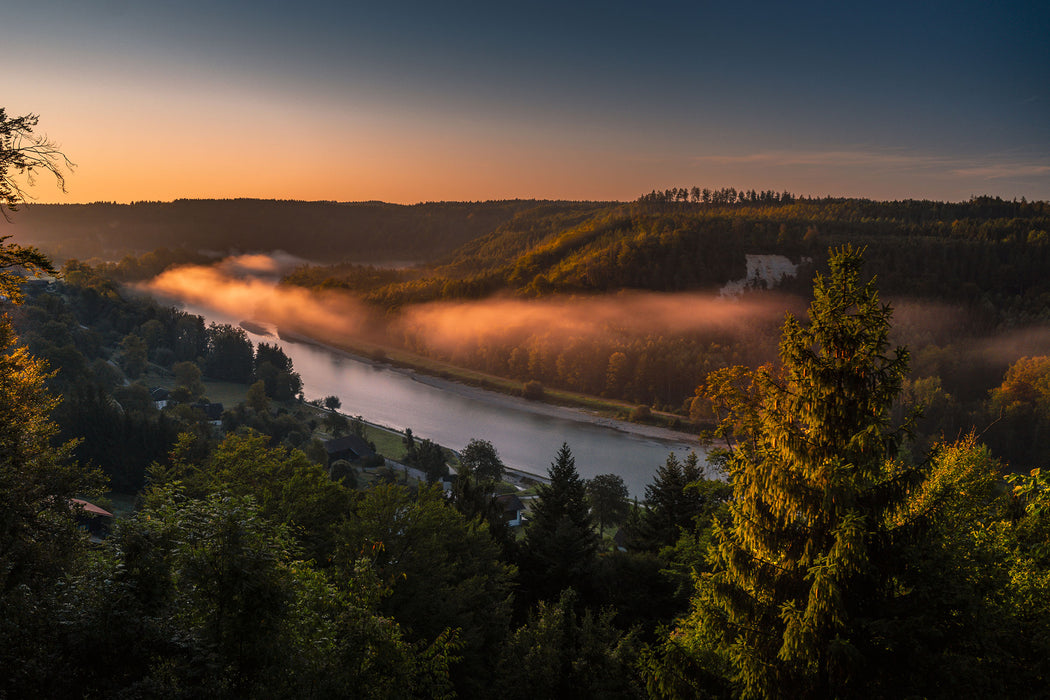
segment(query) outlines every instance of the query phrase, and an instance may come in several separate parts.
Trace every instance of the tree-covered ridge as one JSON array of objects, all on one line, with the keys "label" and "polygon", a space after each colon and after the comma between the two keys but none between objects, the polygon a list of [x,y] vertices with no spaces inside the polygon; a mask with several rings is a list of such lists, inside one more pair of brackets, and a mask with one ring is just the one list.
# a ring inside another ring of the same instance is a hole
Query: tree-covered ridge
[{"label": "tree-covered ridge", "polygon": [[[184,199],[171,202],[106,203],[58,205],[38,204],[21,212],[18,221],[20,240],[41,246],[58,259],[118,259],[130,253],[137,254],[176,244],[189,250],[218,252],[282,250],[305,259],[333,261],[422,261],[436,258],[495,229],[516,214],[542,203],[529,200],[478,202],[432,202],[408,205],[373,202],[351,203],[243,199],[223,200],[200,200]],[[545,206],[556,207],[572,205],[552,202]]]},{"label": "tree-covered ridge", "polygon": [[[716,288],[744,276],[744,259],[747,254],[783,254],[793,259],[812,258],[815,269],[824,263],[828,247],[849,244],[866,247],[865,271],[878,270],[882,291],[889,296],[919,296],[973,303],[986,300],[997,304],[1018,296],[1026,314],[1034,314],[1050,289],[1042,272],[1050,261],[1050,205],[1044,202],[1011,202],[982,196],[963,203],[920,201],[881,202],[853,199],[790,198],[780,201],[745,201],[729,204],[642,200],[595,210],[582,205],[572,208],[539,207],[519,214],[493,232],[463,245],[442,264],[389,284],[377,279],[372,287],[358,285],[356,289],[377,304],[390,307],[440,299],[480,298],[497,293],[533,296],[557,293],[595,293],[621,289],[668,291]],[[314,271],[295,280],[312,286],[337,285],[341,274]],[[802,274],[790,288],[802,293],[807,275]]]},{"label": "tree-covered ridge", "polygon": [[[392,283],[346,285],[376,305],[410,314],[421,302],[489,299],[566,299],[565,306],[625,290],[666,292],[712,290],[744,277],[746,255],[781,254],[800,264],[797,276],[784,279],[776,291],[794,296],[800,308],[812,272],[826,264],[828,246],[852,245],[865,250],[863,273],[878,277],[881,293],[900,307],[893,338],[912,347],[915,359],[901,402],[928,401],[930,409],[918,428],[926,435],[992,426],[987,436],[1002,457],[1016,458],[1019,443],[998,435],[1033,429],[1030,411],[1018,409],[998,420],[1004,408],[985,405],[1009,365],[1023,355],[1043,356],[1050,303],[1050,212],[1045,202],[1012,202],[983,197],[960,203],[780,197],[738,201],[733,204],[660,198],[607,207],[596,213],[535,210],[523,213],[495,232],[460,249],[445,265],[411,270]],[[432,343],[427,326],[403,328],[389,341],[440,360],[506,377],[687,414],[695,385],[711,370],[738,364],[757,366],[774,357],[777,321],[757,315],[738,327],[669,333],[632,330],[612,322],[599,333],[560,332],[541,322],[500,336],[464,330],[453,346]],[[319,286],[340,285],[341,273],[314,267],[285,280]],[[995,350],[995,336],[1024,329],[1031,339],[1009,351]],[[1026,427],[1015,426],[1012,417],[1023,415]],[[792,305],[781,296],[775,300],[780,309]],[[747,298],[761,302],[761,293],[752,291]],[[1013,452],[1000,446],[1014,442]]]}]

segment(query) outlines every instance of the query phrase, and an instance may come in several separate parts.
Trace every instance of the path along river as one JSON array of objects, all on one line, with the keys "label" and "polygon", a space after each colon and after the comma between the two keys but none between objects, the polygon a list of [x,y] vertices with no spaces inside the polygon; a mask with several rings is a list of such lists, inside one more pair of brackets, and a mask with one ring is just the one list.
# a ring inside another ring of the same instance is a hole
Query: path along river
[{"label": "path along river", "polygon": [[[320,345],[280,340],[275,336],[246,331],[253,342],[279,343],[303,380],[305,396],[310,399],[333,395],[340,397],[343,412],[401,431],[409,427],[418,438],[429,438],[452,449],[461,450],[472,437],[491,441],[507,466],[544,477],[562,442],[570,445],[580,476],[590,478],[606,472],[621,475],[632,496],[641,498],[657,467],[673,452],[681,459],[693,449],[704,458],[696,440],[687,435],[605,419],[579,411],[549,406],[417,374],[360,358]],[[183,306],[189,312],[202,315],[209,322],[238,324],[239,320],[199,307]]]}]

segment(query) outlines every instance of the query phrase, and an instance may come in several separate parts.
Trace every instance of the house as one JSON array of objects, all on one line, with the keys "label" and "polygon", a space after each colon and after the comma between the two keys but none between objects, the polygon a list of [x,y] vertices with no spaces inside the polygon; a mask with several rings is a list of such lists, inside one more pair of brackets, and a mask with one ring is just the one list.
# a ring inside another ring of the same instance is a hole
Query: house
[{"label": "house", "polygon": [[506,494],[497,496],[495,500],[503,507],[503,518],[507,525],[514,527],[522,525],[524,518],[524,514],[525,508],[524,504],[516,494]]},{"label": "house", "polygon": [[334,461],[339,460],[353,461],[362,457],[374,455],[374,451],[364,439],[356,435],[350,435],[343,437],[325,441],[324,446],[328,456],[329,467]]},{"label": "house", "polygon": [[70,503],[74,510],[77,525],[89,532],[91,541],[97,543],[107,536],[114,517],[113,514],[85,500],[73,498]]},{"label": "house", "polygon": [[193,408],[201,410],[209,422],[216,423],[221,422],[223,410],[223,403],[200,401],[193,404]]},{"label": "house", "polygon": [[151,399],[158,409],[163,409],[168,405],[170,398],[170,392],[168,389],[161,387],[151,387],[150,392]]}]

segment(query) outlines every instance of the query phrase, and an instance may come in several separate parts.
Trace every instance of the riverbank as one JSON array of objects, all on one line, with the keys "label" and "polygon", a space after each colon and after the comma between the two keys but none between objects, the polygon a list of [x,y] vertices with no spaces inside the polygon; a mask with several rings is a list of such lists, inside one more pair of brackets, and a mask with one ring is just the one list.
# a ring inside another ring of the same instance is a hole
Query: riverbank
[{"label": "riverbank", "polygon": [[[411,363],[406,361],[407,353],[399,352],[396,359],[390,355],[390,349],[377,346],[370,348],[331,343],[298,334],[281,332],[280,336],[283,341],[311,344],[323,348],[327,351],[370,366],[384,368],[404,375],[419,383],[491,406],[496,410],[515,410],[562,419],[581,422],[644,438],[687,443],[697,440],[697,434],[662,426],[628,421],[608,415],[610,405],[622,410],[630,406],[591,397],[584,397],[608,408],[604,411],[526,399],[507,390],[499,391],[491,381],[498,380],[506,385],[516,387],[516,383],[467,370],[460,371],[479,377],[486,385],[482,386],[462,380],[461,375],[451,378],[427,373],[424,369],[434,367],[435,363]],[[441,366],[440,373],[449,375],[448,366]]]},{"label": "riverbank", "polygon": [[[484,375],[471,374],[472,385],[436,363],[427,363],[427,372],[405,365],[409,359],[398,351],[352,340],[326,338],[324,343],[282,332],[284,349],[302,378],[304,390],[310,399],[338,396],[347,415],[357,415],[397,433],[376,430],[377,439],[394,455],[405,430],[411,428],[414,434],[456,451],[475,438],[491,441],[507,466],[542,479],[562,444],[570,445],[582,479],[613,472],[623,478],[632,496],[642,497],[656,470],[673,453],[683,460],[692,450],[702,455],[704,450],[692,432],[630,422],[592,411],[524,400],[521,396],[495,392],[483,385]],[[274,324],[253,319],[252,328],[245,330],[254,342],[274,343],[278,336]],[[209,322],[238,325],[238,319],[208,309],[186,305],[189,312],[201,314]],[[508,392],[520,394],[521,382],[506,381]]]},{"label": "riverbank", "polygon": [[[381,365],[385,367],[409,370],[423,376],[450,381],[489,392],[519,398],[523,395],[523,382],[473,369],[462,367],[396,347],[355,339],[351,341],[334,341],[322,340],[284,328],[274,328],[274,335],[285,341],[338,349],[358,361]],[[696,434],[701,428],[688,418],[672,413],[653,410],[647,406],[638,406],[628,402],[555,388],[543,388],[541,394],[534,402],[574,409],[622,423],[666,428],[674,433]],[[646,414],[643,420],[635,419],[640,409]],[[246,322],[242,320],[241,327],[247,329]]]}]

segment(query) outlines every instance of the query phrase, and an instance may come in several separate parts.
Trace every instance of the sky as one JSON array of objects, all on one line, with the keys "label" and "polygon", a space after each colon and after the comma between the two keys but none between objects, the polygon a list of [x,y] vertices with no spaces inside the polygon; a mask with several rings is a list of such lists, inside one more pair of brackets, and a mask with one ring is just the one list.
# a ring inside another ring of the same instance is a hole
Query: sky
[{"label": "sky", "polygon": [[414,202],[519,198],[629,200],[654,189],[685,186],[786,190],[801,195],[963,201],[974,195],[1050,200],[1050,3],[1044,2],[671,2],[336,2],[88,0],[35,0],[5,13],[0,28],[0,56],[5,67],[2,105],[10,115],[38,113],[40,127],[77,165],[63,194],[43,179],[31,191],[41,203],[247,197],[312,200]]}]

